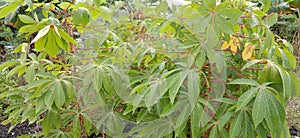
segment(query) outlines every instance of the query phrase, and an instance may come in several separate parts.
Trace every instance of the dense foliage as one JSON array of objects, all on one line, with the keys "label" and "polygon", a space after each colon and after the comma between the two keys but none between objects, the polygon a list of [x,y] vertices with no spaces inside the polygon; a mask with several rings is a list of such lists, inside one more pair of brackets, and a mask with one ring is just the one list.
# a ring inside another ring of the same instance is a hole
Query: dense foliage
[{"label": "dense foliage", "polygon": [[86,137],[94,133],[109,137],[227,137],[265,137],[269,134],[273,137],[290,137],[285,119],[285,108],[287,99],[299,94],[299,84],[292,71],[296,66],[297,62],[293,54],[293,46],[283,38],[276,37],[272,31],[281,14],[270,10],[272,0],[259,0],[251,2],[244,0],[235,1],[225,0],[217,4],[216,0],[202,0],[178,7],[172,6],[166,1],[144,1],[140,0],[122,1],[110,1],[96,0],[85,2],[76,2],[69,0],[59,1],[33,0],[14,0],[0,8],[0,18],[4,18],[16,28],[19,34],[28,37],[14,51],[20,57],[5,62],[0,65],[0,69],[5,76],[1,81],[7,82],[6,78],[14,77],[25,78],[18,85],[14,82],[10,85],[0,85],[0,98],[9,104],[4,113],[10,115],[2,124],[12,123],[12,129],[18,122],[42,123],[42,133],[32,135],[47,137]]}]

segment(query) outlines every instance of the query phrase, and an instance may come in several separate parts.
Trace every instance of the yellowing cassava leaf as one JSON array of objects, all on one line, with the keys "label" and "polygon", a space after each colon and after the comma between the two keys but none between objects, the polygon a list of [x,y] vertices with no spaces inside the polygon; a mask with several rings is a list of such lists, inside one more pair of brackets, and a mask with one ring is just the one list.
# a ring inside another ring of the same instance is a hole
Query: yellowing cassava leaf
[{"label": "yellowing cassava leaf", "polygon": [[230,43],[231,41],[230,39],[229,43],[226,41],[223,43],[221,49],[224,50],[225,50],[230,47]]},{"label": "yellowing cassava leaf", "polygon": [[240,47],[239,42],[240,41],[231,35],[230,36],[230,41],[229,42],[225,41],[222,45],[221,49],[224,50],[225,50],[230,47],[230,49],[234,56],[236,54],[238,47]]},{"label": "yellowing cassava leaf", "polygon": [[232,44],[231,48],[231,52],[235,55],[237,51],[237,45],[233,44]]},{"label": "yellowing cassava leaf", "polygon": [[233,42],[231,48],[231,50],[233,53],[235,55],[237,51],[237,48],[240,48],[240,45],[239,40],[233,37]]},{"label": "yellowing cassava leaf", "polygon": [[245,43],[243,53],[242,51],[242,56],[243,60],[247,60],[250,59],[255,50],[255,46],[254,46],[250,43]]}]

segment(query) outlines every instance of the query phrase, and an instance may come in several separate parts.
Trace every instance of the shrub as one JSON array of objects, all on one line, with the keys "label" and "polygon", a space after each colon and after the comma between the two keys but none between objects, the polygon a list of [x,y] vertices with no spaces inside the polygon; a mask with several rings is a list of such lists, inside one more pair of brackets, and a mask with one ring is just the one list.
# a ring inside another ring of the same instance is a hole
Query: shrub
[{"label": "shrub", "polygon": [[[295,69],[296,63],[291,44],[276,39],[269,27],[277,23],[277,13],[265,16],[270,7],[270,1],[261,1],[260,6],[247,5],[247,3],[231,4],[227,2],[222,2],[217,5],[215,0],[206,0],[168,9],[168,2],[162,1],[156,6],[138,0],[130,2],[115,1],[108,3],[96,0],[92,2],[80,3],[54,1],[50,2],[32,2],[17,0],[0,9],[0,17],[4,17],[24,3],[25,7],[25,13],[20,13],[16,16],[23,23],[17,32],[34,37],[30,42],[21,44],[13,52],[20,52],[20,58],[8,61],[0,65],[0,70],[9,70],[7,77],[15,75],[25,77],[26,83],[4,92],[4,98],[10,99],[14,96],[18,102],[7,108],[5,112],[10,112],[9,118],[2,123],[16,123],[28,120],[30,124],[37,121],[42,122],[42,134],[46,137],[83,137],[96,133],[112,137],[201,137],[266,137],[269,133],[274,137],[289,137],[285,119],[285,103],[288,98],[295,95],[299,95],[297,80],[291,70]],[[81,39],[75,41],[72,37],[76,31],[81,33]],[[28,53],[29,46],[34,46],[34,52]],[[36,15],[32,17],[27,15]]]}]

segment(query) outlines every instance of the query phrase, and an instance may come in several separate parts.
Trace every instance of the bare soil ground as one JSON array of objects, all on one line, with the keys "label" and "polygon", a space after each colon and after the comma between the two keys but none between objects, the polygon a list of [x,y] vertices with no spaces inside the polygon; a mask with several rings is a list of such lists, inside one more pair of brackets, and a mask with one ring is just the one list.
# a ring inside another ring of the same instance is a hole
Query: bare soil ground
[{"label": "bare soil ground", "polygon": [[0,138],[17,138],[19,136],[26,134],[30,134],[35,133],[39,131],[41,131],[41,126],[38,124],[33,123],[33,124],[28,125],[28,122],[24,122],[24,123],[19,124],[15,127],[12,129],[10,133],[8,133],[8,131],[10,127],[9,123],[8,125],[1,125],[0,123]]}]

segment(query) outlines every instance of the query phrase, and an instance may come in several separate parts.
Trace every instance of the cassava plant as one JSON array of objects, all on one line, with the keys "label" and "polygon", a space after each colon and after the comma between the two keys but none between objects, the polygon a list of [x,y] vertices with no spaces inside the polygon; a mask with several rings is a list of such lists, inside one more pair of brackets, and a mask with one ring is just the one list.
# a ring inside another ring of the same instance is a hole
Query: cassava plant
[{"label": "cassava plant", "polygon": [[[18,21],[22,22],[18,29],[19,33],[33,38],[19,45],[13,52],[20,53],[20,58],[8,61],[0,65],[0,70],[8,70],[6,77],[15,75],[25,78],[26,83],[2,92],[0,97],[9,99],[17,97],[16,102],[8,107],[5,112],[10,115],[2,124],[16,124],[27,120],[31,123],[42,123],[41,137],[87,137],[93,134],[109,137],[246,137],[290,137],[285,119],[285,104],[287,99],[292,96],[299,95],[299,84],[292,71],[296,66],[296,62],[291,45],[278,40],[269,28],[277,22],[277,13],[267,14],[271,4],[271,0],[258,0],[257,4],[250,4],[246,1],[237,4],[233,4],[228,1],[218,3],[214,0],[204,0],[185,5],[168,7],[170,1],[157,1],[159,2],[137,0],[125,1],[110,1],[96,0],[85,2],[63,1],[15,0],[0,9],[0,18],[12,16],[16,9],[25,7],[25,12],[17,15]],[[74,33],[80,32],[80,39],[74,39]]]}]

